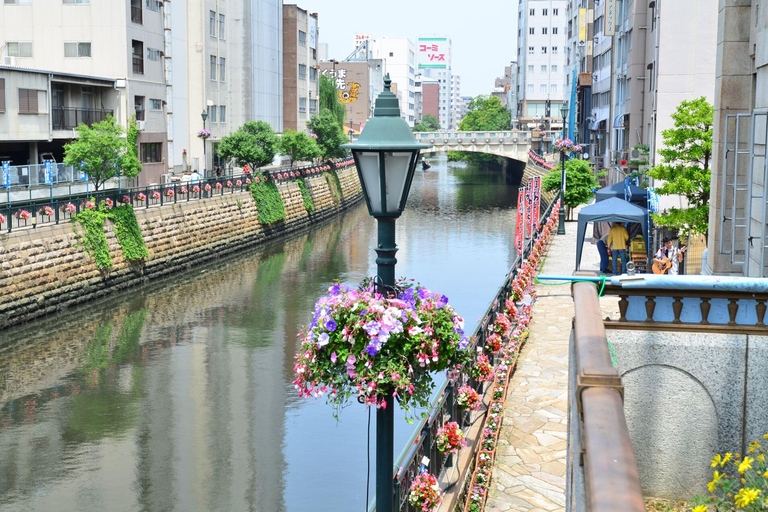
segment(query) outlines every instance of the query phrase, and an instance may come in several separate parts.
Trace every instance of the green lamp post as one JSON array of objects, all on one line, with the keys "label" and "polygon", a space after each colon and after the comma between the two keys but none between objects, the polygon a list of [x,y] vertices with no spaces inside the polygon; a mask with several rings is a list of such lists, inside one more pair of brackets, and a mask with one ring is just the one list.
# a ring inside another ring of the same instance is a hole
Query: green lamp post
[{"label": "green lamp post", "polygon": [[[377,97],[373,116],[366,124],[356,142],[342,145],[343,148],[351,150],[361,183],[369,214],[376,218],[378,226],[377,260],[377,282],[381,293],[386,293],[394,287],[397,246],[395,242],[395,223],[405,206],[420,152],[430,146],[417,142],[411,129],[401,117],[398,98],[390,91],[391,81],[387,73],[384,83],[384,91]],[[387,406],[376,410],[376,510],[380,512],[390,512],[394,510],[393,476],[394,472],[394,410],[392,390],[383,390]]]},{"label": "green lamp post", "polygon": [[[560,196],[561,200],[557,235],[566,235],[564,220],[565,214],[565,201],[564,196],[566,187],[565,152],[561,151],[560,153],[561,165],[561,192]],[[566,117],[567,119],[569,109],[567,104],[563,103],[560,110],[563,121],[563,138],[567,138],[566,123]]]}]

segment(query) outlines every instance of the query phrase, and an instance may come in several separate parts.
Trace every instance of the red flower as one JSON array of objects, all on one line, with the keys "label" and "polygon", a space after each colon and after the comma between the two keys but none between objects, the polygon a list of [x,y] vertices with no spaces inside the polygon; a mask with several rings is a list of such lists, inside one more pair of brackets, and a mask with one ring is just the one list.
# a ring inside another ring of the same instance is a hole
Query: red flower
[{"label": "red flower", "polygon": [[622,166],[626,166],[627,164],[627,160],[624,159],[620,161],[620,165]]}]

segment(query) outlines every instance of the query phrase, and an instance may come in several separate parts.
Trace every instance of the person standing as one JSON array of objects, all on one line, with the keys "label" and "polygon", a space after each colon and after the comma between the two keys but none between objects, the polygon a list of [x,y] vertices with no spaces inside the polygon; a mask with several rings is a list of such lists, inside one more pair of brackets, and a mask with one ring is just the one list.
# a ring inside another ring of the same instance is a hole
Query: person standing
[{"label": "person standing", "polygon": [[629,236],[626,228],[619,223],[614,223],[611,228],[608,235],[607,244],[611,250],[612,256],[612,271],[614,275],[618,275],[617,268],[617,259],[621,257],[621,264],[622,274],[626,273],[627,255],[626,247],[629,240]]},{"label": "person standing", "polygon": [[600,257],[600,272],[603,274],[607,273],[608,269],[608,265],[609,257],[607,245],[608,233],[605,233],[602,237],[597,240],[596,244]]},{"label": "person standing", "polygon": [[683,254],[686,248],[680,249],[674,246],[672,239],[668,238],[664,240],[664,244],[657,252],[654,256],[654,262],[663,269],[667,264],[671,265],[665,273],[671,275],[679,275],[679,265],[683,260]]}]

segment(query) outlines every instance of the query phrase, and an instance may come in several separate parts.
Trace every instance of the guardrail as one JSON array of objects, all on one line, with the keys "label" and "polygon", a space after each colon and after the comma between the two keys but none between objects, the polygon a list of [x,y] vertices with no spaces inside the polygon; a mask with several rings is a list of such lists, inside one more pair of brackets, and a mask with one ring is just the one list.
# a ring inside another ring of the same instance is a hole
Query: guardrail
[{"label": "guardrail", "polygon": [[637,464],[631,443],[623,407],[623,387],[621,377],[613,365],[604,327],[595,283],[579,282],[573,284],[575,316],[571,340],[569,368],[570,368],[569,440],[567,478],[567,509],[576,512],[611,512],[619,510],[626,512],[646,511]]},{"label": "guardrail", "polygon": [[246,190],[250,181],[257,180],[257,176],[268,175],[270,180],[278,182],[289,181],[347,167],[354,161],[350,158],[336,160],[324,165],[300,167],[289,170],[271,170],[228,177],[202,178],[196,181],[178,182],[167,184],[127,188],[120,190],[110,189],[94,192],[14,203],[0,209],[0,230],[5,229],[10,233],[15,229],[33,229],[43,226],[56,225],[63,221],[68,221],[85,208],[93,209],[104,203],[107,207],[129,204],[136,208],[147,208],[205,199]]},{"label": "guardrail", "polygon": [[[452,467],[453,456],[441,453],[436,447],[436,433],[447,421],[456,421],[462,429],[468,425],[470,418],[468,413],[462,414],[459,405],[455,402],[456,395],[454,391],[465,385],[469,385],[482,394],[487,393],[493,387],[490,382],[483,391],[483,382],[479,382],[461,373],[456,379],[446,379],[433,395],[432,404],[428,411],[428,415],[417,427],[395,461],[394,486],[393,512],[420,512],[413,508],[408,501],[411,483],[419,473],[425,455],[429,460],[428,471],[434,475],[439,475],[446,468]],[[505,280],[490,303],[472,336],[473,344],[470,349],[476,355],[478,346],[485,346],[487,337],[492,334],[496,317],[504,311],[506,299],[512,294],[512,283],[524,261],[530,253],[544,224],[551,214],[555,201],[552,201],[541,215],[533,237],[525,245],[523,255],[516,258]],[[376,510],[375,499],[369,504],[368,511],[372,512]],[[487,350],[491,363],[495,363],[495,357]],[[471,449],[476,452],[477,444]]]}]

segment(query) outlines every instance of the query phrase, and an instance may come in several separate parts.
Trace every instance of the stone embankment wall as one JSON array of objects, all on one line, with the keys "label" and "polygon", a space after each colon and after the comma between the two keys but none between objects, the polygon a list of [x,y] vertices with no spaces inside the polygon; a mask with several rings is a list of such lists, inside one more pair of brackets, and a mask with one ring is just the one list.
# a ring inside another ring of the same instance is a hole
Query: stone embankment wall
[{"label": "stone embankment wall", "polygon": [[32,230],[18,230],[0,237],[0,329],[59,311],[84,302],[108,296],[155,278],[172,274],[303,228],[337,214],[362,199],[362,192],[354,165],[337,171],[342,190],[342,197],[334,197],[325,174],[306,178],[305,183],[313,200],[315,211],[310,214],[306,211],[298,184],[294,181],[277,183],[286,211],[286,219],[267,226],[259,225],[256,205],[250,192],[244,191],[206,199],[134,210],[150,256],[141,263],[125,261],[109,220],[104,224],[113,266],[107,275],[99,270],[81,242],[79,226],[64,224]]}]

